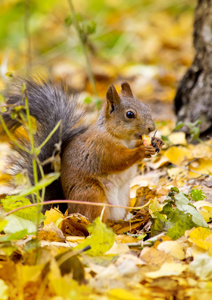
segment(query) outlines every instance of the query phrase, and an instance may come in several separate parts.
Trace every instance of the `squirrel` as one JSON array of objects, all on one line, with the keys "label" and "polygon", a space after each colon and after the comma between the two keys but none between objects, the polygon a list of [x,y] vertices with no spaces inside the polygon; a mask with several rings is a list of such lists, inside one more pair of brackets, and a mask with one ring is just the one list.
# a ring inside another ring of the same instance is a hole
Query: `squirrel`
[{"label": "squirrel", "polygon": [[[142,135],[147,135],[156,129],[148,107],[134,97],[130,85],[126,82],[122,83],[120,95],[111,83],[106,94],[106,100],[97,120],[93,125],[87,126],[82,124],[83,114],[78,107],[76,93],[67,89],[65,85],[39,79],[31,78],[29,79],[18,79],[7,89],[5,95],[8,111],[2,113],[3,119],[11,133],[17,137],[18,141],[29,148],[29,141],[20,135],[17,130],[22,124],[18,119],[11,118],[10,108],[24,103],[27,96],[28,100],[30,115],[36,119],[37,130],[34,136],[35,145],[39,146],[46,138],[54,128],[58,121],[62,121],[62,129],[58,128],[42,149],[38,157],[40,162],[47,160],[61,143],[60,155],[61,159],[61,177],[46,188],[45,200],[64,199],[103,203],[122,206],[129,206],[130,202],[129,191],[130,181],[136,174],[138,162],[155,154],[163,146],[163,140],[153,137],[151,145],[145,146],[142,141]],[[92,221],[101,214],[102,207],[70,203],[68,207],[68,213],[80,213]],[[13,149],[20,153],[21,159],[16,162],[22,170],[26,167],[31,184],[33,184],[33,176],[31,156],[13,145]],[[106,207],[103,216],[103,221],[124,219],[126,212],[125,208]],[[44,165],[45,174],[50,173],[53,166],[49,163]],[[23,81],[26,88],[26,93],[22,94]],[[0,132],[0,137],[4,137],[5,133],[2,128]]]}]

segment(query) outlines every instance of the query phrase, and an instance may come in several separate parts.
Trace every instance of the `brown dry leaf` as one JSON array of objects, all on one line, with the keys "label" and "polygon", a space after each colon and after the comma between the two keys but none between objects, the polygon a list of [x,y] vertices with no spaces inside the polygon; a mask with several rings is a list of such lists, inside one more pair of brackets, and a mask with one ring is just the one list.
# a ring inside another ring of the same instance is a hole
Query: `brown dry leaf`
[{"label": "brown dry leaf", "polygon": [[[111,227],[116,234],[122,234],[126,232],[136,233],[147,221],[148,219],[149,221],[149,216],[148,212],[145,212],[139,211],[136,216],[129,221],[117,221],[115,222],[111,221],[107,221],[107,226]],[[145,217],[144,218],[143,220],[141,216]],[[135,217],[138,216],[137,218]]]},{"label": "brown dry leaf", "polygon": [[151,248],[145,247],[141,252],[140,256],[142,260],[146,262],[147,264],[151,266],[158,267],[162,266],[165,262],[170,262],[170,263],[174,261],[174,260],[173,256],[162,251],[160,251],[154,248]]},{"label": "brown dry leaf", "polygon": [[136,199],[134,207],[138,206],[142,206],[147,203],[150,199],[154,199],[156,195],[156,190],[153,190],[148,187],[144,186],[146,187],[141,187],[136,190]]},{"label": "brown dry leaf", "polygon": [[46,225],[41,229],[39,230],[38,235],[39,240],[45,240],[49,241],[64,242],[65,240],[65,236],[64,236],[62,231],[53,223],[51,223]]},{"label": "brown dry leaf", "polygon": [[116,235],[115,237],[115,241],[118,243],[137,243],[138,241],[138,239],[132,236],[128,235]]},{"label": "brown dry leaf", "polygon": [[76,213],[70,215],[64,219],[62,227],[63,232],[69,235],[76,236],[88,236],[89,233],[88,232],[87,227],[90,223],[90,221],[84,216],[78,213]]}]

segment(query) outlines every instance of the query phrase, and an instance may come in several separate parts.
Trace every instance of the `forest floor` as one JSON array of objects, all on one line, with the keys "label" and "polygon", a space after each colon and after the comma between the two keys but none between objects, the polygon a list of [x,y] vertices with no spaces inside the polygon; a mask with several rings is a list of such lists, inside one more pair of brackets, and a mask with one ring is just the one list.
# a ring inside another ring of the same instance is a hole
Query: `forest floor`
[{"label": "forest floor", "polygon": [[[79,52],[77,36],[72,37],[71,41],[64,34],[65,28],[61,26],[67,6],[52,4],[51,14],[45,14],[47,9],[44,4],[32,13],[36,16],[31,39],[35,48],[34,53],[40,53],[32,61],[32,72],[50,74],[56,81],[63,78],[71,88],[82,90],[80,96],[89,114],[90,121],[95,120],[109,84],[114,83],[117,89],[124,80],[129,82],[135,95],[150,107],[157,129],[157,134],[163,138],[165,145],[160,153],[150,159],[146,159],[139,165],[137,176],[132,180],[130,192],[131,206],[141,208],[129,211],[125,221],[102,223],[98,217],[92,225],[85,217],[76,214],[68,216],[55,209],[47,210],[45,217],[37,214],[35,207],[8,214],[19,203],[28,204],[27,200],[15,198],[15,202],[4,196],[14,193],[8,183],[11,177],[3,174],[9,149],[5,143],[0,143],[0,197],[3,203],[0,212],[0,299],[24,299],[28,300],[51,299],[57,300],[68,299],[133,300],[170,299],[183,299],[206,300],[212,298],[212,198],[212,139],[203,140],[199,138],[198,124],[187,124],[195,143],[191,142],[176,126],[176,119],[173,108],[173,100],[180,80],[193,59],[192,36],[193,8],[185,1],[179,5],[170,1],[153,1],[140,9],[136,0],[132,6],[121,0],[116,4],[108,0],[106,8],[102,9],[100,1],[97,14],[97,0],[76,3],[76,10],[92,11],[97,23],[97,29],[90,39],[90,59],[99,98],[95,97]],[[22,73],[26,60],[26,53],[23,49],[24,39],[19,31],[13,42],[18,44],[10,52],[4,47],[0,48],[2,77],[0,84],[3,88],[12,69],[14,74]],[[18,1],[3,4],[5,16],[13,14],[17,23],[19,10],[13,10]],[[1,40],[10,42],[14,33],[6,29],[0,33]],[[45,25],[43,31],[38,29],[40,18]],[[66,28],[68,34],[73,34],[72,29]],[[71,54],[67,49],[74,43]],[[14,30],[18,30],[19,26],[13,25]],[[37,227],[38,218],[42,224]]]}]

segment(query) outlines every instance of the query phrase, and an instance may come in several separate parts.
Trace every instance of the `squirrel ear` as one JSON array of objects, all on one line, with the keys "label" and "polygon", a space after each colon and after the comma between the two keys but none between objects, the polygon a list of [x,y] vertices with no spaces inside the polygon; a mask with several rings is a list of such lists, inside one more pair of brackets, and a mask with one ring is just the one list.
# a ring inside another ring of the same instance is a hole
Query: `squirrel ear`
[{"label": "squirrel ear", "polygon": [[111,84],[106,94],[107,102],[107,111],[110,115],[116,108],[116,107],[120,105],[120,98],[117,92],[115,86]]},{"label": "squirrel ear", "polygon": [[124,96],[127,96],[133,98],[133,94],[130,86],[127,82],[123,82],[125,83],[122,83],[121,88],[122,86],[122,91],[121,91]]}]

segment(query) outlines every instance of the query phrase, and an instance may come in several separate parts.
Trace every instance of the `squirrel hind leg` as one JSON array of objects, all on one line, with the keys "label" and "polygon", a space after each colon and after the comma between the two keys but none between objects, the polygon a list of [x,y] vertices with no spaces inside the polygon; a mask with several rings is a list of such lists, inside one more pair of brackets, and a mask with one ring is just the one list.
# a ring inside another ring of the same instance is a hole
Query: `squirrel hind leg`
[{"label": "squirrel hind leg", "polygon": [[[104,190],[99,186],[91,186],[93,187],[86,186],[86,182],[84,185],[83,183],[83,190],[76,187],[72,189],[71,193],[69,195],[68,199],[71,199],[93,203],[93,202],[100,203],[106,203],[106,198]],[[69,214],[74,213],[79,213],[85,216],[90,220],[88,221],[92,221],[101,215],[103,208],[103,206],[86,205],[80,203],[80,204],[79,204],[72,203],[68,204],[68,210]],[[104,222],[108,220],[109,213],[109,209],[106,207],[104,212],[103,215],[102,221]]]}]

